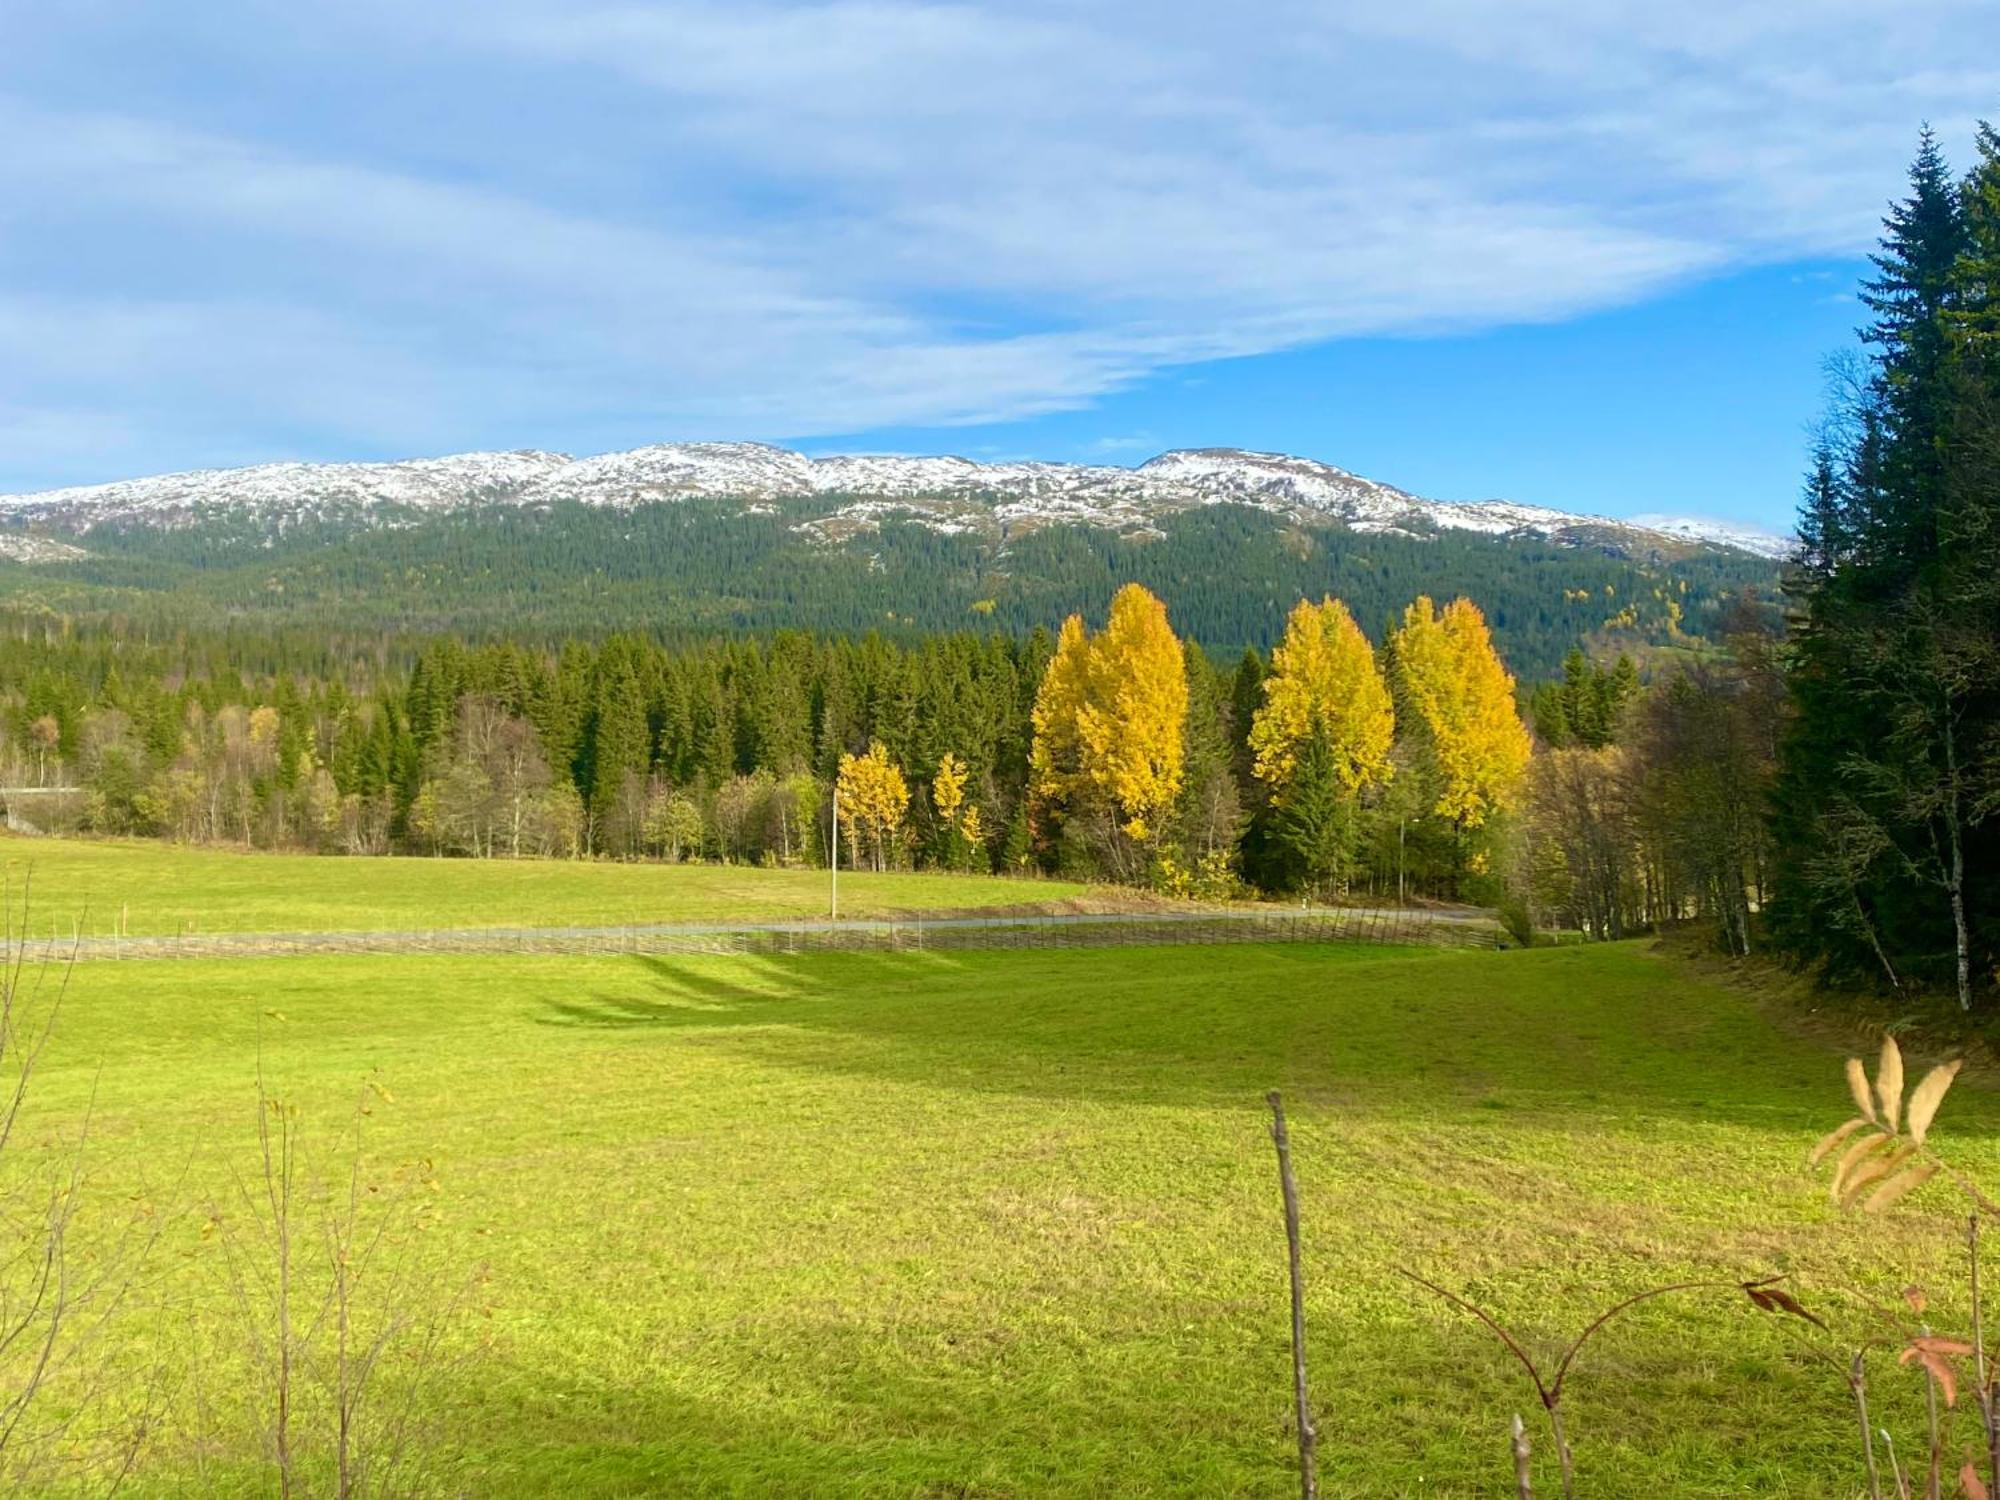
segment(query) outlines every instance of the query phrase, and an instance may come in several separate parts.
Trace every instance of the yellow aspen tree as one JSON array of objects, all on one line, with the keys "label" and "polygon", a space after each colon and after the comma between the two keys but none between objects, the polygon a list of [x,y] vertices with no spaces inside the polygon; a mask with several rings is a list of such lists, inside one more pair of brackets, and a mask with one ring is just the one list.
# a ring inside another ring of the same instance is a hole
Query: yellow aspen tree
[{"label": "yellow aspen tree", "polygon": [[960,831],[967,844],[976,850],[984,844],[986,837],[986,832],[980,809],[977,805],[968,805],[964,810]]},{"label": "yellow aspen tree", "polygon": [[884,868],[886,850],[900,829],[908,806],[909,792],[903,773],[889,758],[885,745],[875,740],[864,755],[843,754],[839,764],[838,791],[842,819],[847,825],[857,853],[864,834],[873,850],[877,870]]},{"label": "yellow aspen tree", "polygon": [[1273,650],[1271,672],[1264,684],[1266,702],[1255,711],[1247,740],[1254,755],[1253,773],[1280,794],[1293,778],[1302,747],[1314,742],[1327,756],[1331,772],[1349,796],[1389,779],[1395,719],[1391,696],[1369,643],[1343,602],[1328,596],[1318,606],[1302,599],[1291,613],[1282,642]]},{"label": "yellow aspen tree", "polygon": [[965,764],[949,751],[941,759],[932,786],[933,804],[941,820],[948,825],[956,825],[965,800],[965,790],[968,774]]},{"label": "yellow aspen tree", "polygon": [[1402,627],[1395,634],[1393,652],[1405,711],[1413,717],[1436,767],[1438,791],[1434,811],[1462,828],[1474,828],[1513,803],[1530,757],[1530,739],[1516,707],[1514,680],[1498,658],[1482,613],[1466,598],[1455,599],[1440,612],[1429,597],[1421,597],[1406,610]]},{"label": "yellow aspen tree", "polygon": [[1182,786],[1188,689],[1182,645],[1169,626],[1165,604],[1138,583],[1126,584],[1114,597],[1105,630],[1090,643],[1085,696],[1076,718],[1084,773],[1113,806],[1125,835],[1142,844],[1156,837]]},{"label": "yellow aspen tree", "polygon": [[1090,648],[1081,616],[1072,614],[1063,622],[1055,651],[1046,667],[1031,713],[1033,733],[1030,762],[1031,789],[1040,801],[1060,808],[1078,788],[1081,776],[1078,718],[1087,691]]}]

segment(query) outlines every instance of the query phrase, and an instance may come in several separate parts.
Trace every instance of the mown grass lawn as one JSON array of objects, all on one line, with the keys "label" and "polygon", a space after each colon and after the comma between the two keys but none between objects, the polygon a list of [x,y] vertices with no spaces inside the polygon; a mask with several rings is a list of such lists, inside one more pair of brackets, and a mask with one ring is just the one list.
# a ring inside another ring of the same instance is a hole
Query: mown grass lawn
[{"label": "mown grass lawn", "polygon": [[[18,903],[23,882],[30,882],[36,930],[54,920],[65,935],[78,920],[87,933],[111,933],[122,919],[131,935],[265,931],[399,930],[449,927],[747,921],[824,917],[828,907],[827,871],[553,860],[444,860],[408,857],[341,858],[177,847],[154,841],[93,841],[0,836],[0,859]],[[1067,882],[908,872],[841,871],[841,914],[858,917],[1062,901],[1082,894],[1084,887]]]},{"label": "mown grass lawn", "polygon": [[[167,1226],[122,1336],[130,1361],[157,1354],[163,1419],[128,1495],[270,1493],[269,1473],[246,1463],[245,1379],[220,1245],[251,1238],[229,1174],[253,1171],[256,1068],[298,1110],[320,1162],[364,1077],[389,1086],[366,1123],[371,1179],[421,1158],[441,1220],[411,1243],[438,1295],[485,1267],[456,1327],[454,1363],[422,1396],[434,1493],[491,1496],[1287,1496],[1292,1479],[1283,1245],[1262,1094],[1285,1090],[1302,1184],[1325,1494],[1509,1495],[1504,1425],[1532,1400],[1497,1347],[1395,1274],[1406,1266],[1472,1292],[1544,1347],[1608,1300],[1666,1279],[1793,1272],[1800,1297],[1834,1315],[1842,1286],[1930,1285],[1941,1327],[1961,1302],[1953,1199],[1934,1183],[1888,1222],[1843,1220],[1800,1166],[1805,1148],[1844,1114],[1837,1052],[1650,950],[1628,946],[1493,954],[1298,947],[646,959],[366,957],[81,965],[31,1107],[39,1143],[94,1096],[92,1233],[102,1238],[139,1204]],[[1591,1496],[1852,1496],[1862,1493],[1845,1387],[1786,1324],[1730,1294],[1652,1303],[1605,1333],[1572,1378],[1580,1493]],[[1966,1167],[2000,1180],[2000,1100],[1961,1084],[1935,1136]],[[1880,1361],[1877,1412],[1914,1445],[1917,1379]],[[378,1389],[404,1402],[400,1363]],[[219,1231],[195,1206],[224,1202]]]}]

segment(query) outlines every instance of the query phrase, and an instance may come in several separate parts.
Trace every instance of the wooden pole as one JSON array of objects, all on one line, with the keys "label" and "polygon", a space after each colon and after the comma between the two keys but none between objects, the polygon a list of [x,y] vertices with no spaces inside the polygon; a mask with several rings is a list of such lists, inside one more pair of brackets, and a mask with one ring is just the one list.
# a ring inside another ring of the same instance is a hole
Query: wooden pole
[{"label": "wooden pole", "polygon": [[830,920],[838,920],[838,884],[839,824],[838,783],[836,779],[832,794],[832,839],[830,865]]},{"label": "wooden pole", "polygon": [[1274,1089],[1266,1097],[1272,1111],[1271,1133],[1278,1159],[1288,1247],[1290,1287],[1292,1358],[1302,1500],[1317,1500],[1316,1435],[1310,1408],[1306,1366],[1304,1297],[1298,1196],[1290,1157],[1288,1133],[1280,1093]]}]

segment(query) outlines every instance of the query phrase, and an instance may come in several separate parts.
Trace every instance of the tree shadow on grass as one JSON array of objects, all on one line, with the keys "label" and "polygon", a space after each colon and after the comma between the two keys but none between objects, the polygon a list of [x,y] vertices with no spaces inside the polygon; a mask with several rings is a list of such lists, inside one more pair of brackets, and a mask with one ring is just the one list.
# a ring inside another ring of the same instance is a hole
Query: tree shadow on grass
[{"label": "tree shadow on grass", "polygon": [[[478,1496],[853,1496],[944,1497],[1282,1494],[1292,1480],[1282,1270],[1277,1258],[1244,1309],[1182,1308],[1140,1327],[1083,1310],[1058,1330],[1024,1325],[1010,1306],[939,1308],[884,1291],[881,1303],[834,1308],[774,1297],[757,1313],[593,1343],[593,1363],[559,1364],[546,1346],[521,1361],[477,1360],[426,1386],[420,1418],[430,1475]],[[1794,1481],[1838,1486],[1850,1473],[1846,1449],[1799,1435],[1846,1430],[1841,1393],[1775,1335],[1732,1332],[1729,1308],[1690,1302],[1659,1312],[1646,1329],[1613,1329],[1599,1352],[1618,1372],[1585,1387],[1591,1443],[1579,1459],[1622,1493],[1668,1493],[1692,1441],[1705,1444],[1702,1494],[1753,1493],[1767,1457],[1781,1462]],[[1348,1494],[1374,1493],[1385,1472],[1421,1472],[1440,1493],[1477,1493],[1496,1476],[1491,1430],[1521,1397],[1517,1373],[1482,1332],[1421,1312],[1416,1323],[1378,1309],[1361,1316],[1396,1337],[1335,1342],[1317,1351],[1326,1474]],[[1716,1360],[1757,1374],[1752,1389],[1718,1402],[1710,1373]],[[1192,1340],[1185,1322],[1205,1310],[1218,1315]]]},{"label": "tree shadow on grass", "polygon": [[1198,1381],[1182,1341],[1156,1329],[1041,1335],[964,1316],[881,1326],[877,1308],[801,1316],[775,1300],[767,1317],[730,1324],[728,1337],[677,1336],[641,1354],[638,1339],[605,1369],[473,1364],[427,1389],[439,1472],[483,1496],[775,1495],[945,1497],[1130,1494],[1242,1494],[1283,1480],[1291,1452],[1283,1428],[1287,1376],[1279,1320],[1258,1349],[1218,1348],[1205,1357],[1226,1362],[1233,1378]]},{"label": "tree shadow on grass", "polygon": [[[1307,1107],[1364,1108],[1372,1116],[1550,1123],[1552,1117],[1730,1123],[1811,1137],[1839,1120],[1844,1106],[1837,1051],[1785,1031],[1741,993],[1695,978],[1666,958],[1631,946],[1510,953],[1383,955],[1366,949],[1247,945],[1203,948],[631,958],[631,983],[543,1001],[542,1022],[571,1029],[660,1033],[779,1066],[907,1083],[1052,1098],[1262,1110],[1264,1092],[1276,1086]],[[1970,1088],[1953,1100],[1952,1127],[1962,1135],[1995,1133],[2000,1100]]]}]

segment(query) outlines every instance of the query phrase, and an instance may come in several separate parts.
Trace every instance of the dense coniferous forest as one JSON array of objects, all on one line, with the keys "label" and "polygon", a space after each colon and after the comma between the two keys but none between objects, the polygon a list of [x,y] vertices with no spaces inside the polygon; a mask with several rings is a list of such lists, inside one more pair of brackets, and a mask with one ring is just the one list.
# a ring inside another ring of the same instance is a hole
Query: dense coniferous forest
[{"label": "dense coniferous forest", "polygon": [[681,500],[610,510],[579,505],[410,516],[379,530],[319,524],[271,533],[240,518],[216,517],[178,531],[136,526],[92,530],[87,560],[46,567],[0,562],[0,600],[81,616],[114,616],[153,630],[258,620],[275,629],[401,630],[556,642],[634,629],[650,635],[797,629],[836,634],[1052,630],[1072,610],[1100,615],[1123,582],[1137,580],[1168,601],[1178,630],[1221,652],[1273,645],[1295,600],[1337,595],[1374,634],[1418,594],[1479,599],[1517,673],[1545,679],[1578,641],[1597,636],[1670,648],[1707,633],[1725,599],[1744,587],[1772,588],[1777,567],[1751,555],[1690,547],[1670,556],[1638,558],[1520,538],[1498,539],[1445,531],[1425,538],[1290,525],[1249,506],[1219,505],[1166,517],[1143,539],[1086,526],[1046,526],[997,541],[888,517],[878,529],[826,543],[795,528],[840,506],[833,497],[809,504]]},{"label": "dense coniferous forest", "polygon": [[[1522,839],[1540,831],[1539,768],[1554,755],[1603,753],[1643,690],[1630,657],[1604,666],[1573,647],[1561,678],[1531,692],[1514,683],[1486,621],[1469,603],[1410,605],[1372,642],[1341,604],[1295,608],[1278,647],[1221,656],[1176,636],[1157,597],[1129,585],[1098,635],[1074,617],[1060,634],[742,635],[657,640],[628,635],[542,646],[448,638],[349,636],[313,628],[155,631],[17,614],[0,637],[0,683],[6,684],[0,766],[15,827],[327,852],[824,863],[833,786],[848,806],[846,861],[1102,877],[1211,898],[1263,891],[1507,899],[1544,917],[1592,925],[1567,876],[1523,886]],[[1723,908],[1683,855],[1706,847],[1699,827],[1659,857],[1632,924]],[[1709,766],[1712,747],[1696,742],[1648,763],[1656,782]],[[1731,609],[1734,628],[1768,640],[1771,612],[1747,596]],[[1530,770],[1521,707],[1528,702],[1547,751]],[[1661,667],[1661,682],[1707,682],[1716,668]],[[1689,637],[1680,657],[1720,660]]]}]

